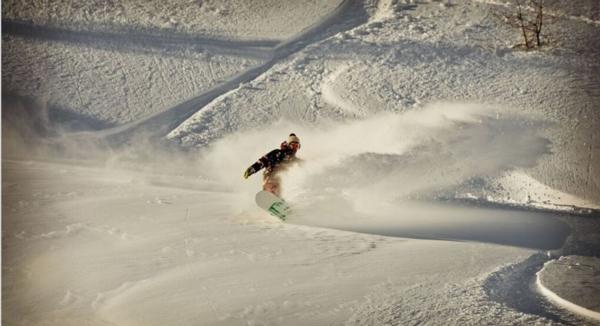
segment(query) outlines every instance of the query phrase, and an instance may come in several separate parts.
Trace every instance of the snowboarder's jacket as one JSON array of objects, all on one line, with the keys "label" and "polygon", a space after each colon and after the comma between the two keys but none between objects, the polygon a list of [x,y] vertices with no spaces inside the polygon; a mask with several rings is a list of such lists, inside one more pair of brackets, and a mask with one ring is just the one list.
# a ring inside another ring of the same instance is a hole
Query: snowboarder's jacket
[{"label": "snowboarder's jacket", "polygon": [[264,176],[266,177],[286,169],[286,168],[290,163],[294,163],[299,161],[295,154],[295,150],[288,146],[287,142],[284,141],[281,145],[280,149],[275,149],[260,158],[245,171],[244,177],[248,178],[247,177],[259,171],[264,168]]},{"label": "snowboarder's jacket", "polygon": [[263,190],[273,193],[277,196],[281,196],[281,179],[279,173],[284,170],[292,164],[301,161],[295,156],[296,152],[300,147],[300,139],[293,133],[289,135],[287,140],[281,143],[280,149],[273,150],[262,157],[248,168],[244,173],[244,179],[264,168],[265,170],[263,174]]}]

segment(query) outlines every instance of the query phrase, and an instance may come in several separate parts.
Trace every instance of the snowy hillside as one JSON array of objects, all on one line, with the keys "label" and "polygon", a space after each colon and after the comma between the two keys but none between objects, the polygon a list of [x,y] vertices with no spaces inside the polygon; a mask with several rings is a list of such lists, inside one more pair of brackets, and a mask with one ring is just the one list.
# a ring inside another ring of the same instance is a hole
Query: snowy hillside
[{"label": "snowy hillside", "polygon": [[[541,157],[538,166],[526,173],[553,188],[580,196],[590,201],[573,203],[597,206],[600,201],[599,175],[600,161],[594,159],[598,154],[598,116],[596,108],[600,95],[598,85],[599,66],[595,53],[531,54],[508,50],[506,44],[514,40],[501,35],[508,33],[490,17],[490,6],[476,2],[447,7],[436,4],[413,6],[401,4],[383,6],[370,22],[322,41],[278,64],[261,78],[222,97],[197,113],[168,136],[190,146],[202,145],[233,132],[244,132],[282,120],[293,125],[314,125],[328,120],[343,121],[363,118],[380,112],[400,112],[420,108],[432,102],[484,103],[497,106],[493,113],[500,119],[531,120],[522,124],[539,130],[539,135],[551,141],[553,154]],[[598,26],[574,20],[578,28],[597,30]],[[248,112],[248,102],[261,110]],[[371,139],[376,144],[392,139]],[[442,116],[445,110],[444,105],[437,105]],[[536,201],[547,201],[542,194]],[[404,133],[388,136],[401,138]],[[543,121],[538,121],[537,115],[543,115]]]},{"label": "snowy hillside", "polygon": [[102,31],[122,33],[144,31],[167,35],[181,33],[207,37],[212,39],[249,40],[282,40],[292,37],[301,30],[319,21],[321,16],[335,9],[341,2],[340,0],[322,1],[230,0],[226,1],[210,0],[199,0],[191,1],[177,0],[168,2],[135,0],[118,3],[104,2],[84,2],[60,1],[56,2],[16,1],[4,1],[2,8],[3,19],[48,28],[59,28],[80,31]]},{"label": "snowy hillside", "polygon": [[[2,324],[13,325],[414,325],[597,324],[598,285],[592,281],[600,262],[600,113],[600,5],[595,0],[546,0],[548,46],[528,52],[514,46],[521,42],[519,33],[497,18],[500,11],[515,10],[513,1],[311,0],[287,1],[200,0],[194,1],[8,1],[2,3]],[[255,206],[254,195],[262,186],[259,174],[242,180],[242,173],[253,161],[280,144],[291,131],[300,136],[302,164],[284,175],[283,195],[292,205],[293,215],[284,223]]]}]

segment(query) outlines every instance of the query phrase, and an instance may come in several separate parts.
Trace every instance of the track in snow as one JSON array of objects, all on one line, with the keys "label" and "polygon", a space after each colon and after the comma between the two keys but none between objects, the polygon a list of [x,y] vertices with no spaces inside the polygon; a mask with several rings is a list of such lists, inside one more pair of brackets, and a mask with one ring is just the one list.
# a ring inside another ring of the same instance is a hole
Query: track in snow
[{"label": "track in snow", "polygon": [[[356,0],[345,0],[332,12],[326,16],[322,20],[290,39],[277,43],[269,41],[226,41],[185,36],[176,36],[172,43],[170,37],[150,35],[132,35],[122,36],[117,34],[98,32],[67,32],[59,29],[45,28],[40,30],[44,38],[80,42],[88,44],[97,40],[104,41],[110,44],[127,41],[130,37],[141,47],[163,48],[161,47],[180,46],[187,42],[193,42],[192,48],[196,46],[214,48],[219,52],[229,52],[238,55],[258,56],[267,60],[263,63],[237,74],[228,80],[207,90],[201,94],[167,110],[127,124],[95,132],[86,132],[70,134],[71,138],[82,138],[88,140],[104,140],[114,147],[127,142],[138,133],[159,142],[167,133],[220,96],[258,77],[280,61],[310,45],[332,35],[359,25],[367,21],[368,16],[363,7],[361,2]],[[23,33],[32,37],[37,32],[36,27],[27,27]],[[7,25],[10,31],[18,26],[14,21]]]},{"label": "track in snow", "polygon": [[50,41],[80,44],[89,47],[101,49],[114,49],[118,51],[126,51],[144,52],[150,49],[159,49],[163,50],[188,48],[197,51],[209,51],[216,54],[249,57],[259,59],[265,59],[271,56],[272,49],[282,42],[277,40],[233,40],[210,38],[173,32],[166,33],[160,30],[143,32],[139,31],[110,32],[102,31],[75,31],[60,27],[40,26],[25,22],[7,20],[2,22],[2,29],[5,34]]}]

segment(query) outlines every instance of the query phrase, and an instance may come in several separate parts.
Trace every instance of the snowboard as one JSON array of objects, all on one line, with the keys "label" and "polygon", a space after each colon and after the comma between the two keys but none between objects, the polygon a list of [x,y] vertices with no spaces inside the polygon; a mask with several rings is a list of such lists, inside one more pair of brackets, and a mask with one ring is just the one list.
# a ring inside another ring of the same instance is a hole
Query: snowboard
[{"label": "snowboard", "polygon": [[290,206],[283,199],[278,197],[270,192],[264,191],[260,191],[255,195],[255,200],[258,206],[264,209],[273,215],[285,221],[290,212]]}]

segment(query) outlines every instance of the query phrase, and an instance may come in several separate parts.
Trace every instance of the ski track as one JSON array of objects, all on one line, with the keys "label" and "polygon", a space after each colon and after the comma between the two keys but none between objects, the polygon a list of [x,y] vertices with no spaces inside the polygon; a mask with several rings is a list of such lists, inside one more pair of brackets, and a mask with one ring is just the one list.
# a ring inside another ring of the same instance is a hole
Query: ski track
[{"label": "ski track", "polygon": [[[361,24],[366,21],[366,16],[359,13],[362,9],[362,2],[358,0],[344,0],[335,10],[324,17],[318,22],[297,35],[278,43],[270,49],[262,52],[262,58],[269,57],[265,62],[237,74],[228,80],[209,89],[200,95],[169,109],[130,123],[96,132],[74,133],[70,137],[97,138],[107,139],[113,145],[124,143],[135,133],[140,132],[150,133],[157,140],[185,121],[192,115],[209,105],[214,100],[234,89],[257,78],[276,64],[293,54],[314,43],[328,36]],[[228,49],[236,48],[236,42],[222,42],[211,40],[207,43],[224,44]],[[151,37],[150,40],[159,44],[168,43],[169,38]],[[120,36],[113,34],[99,33],[100,37],[119,40]],[[250,42],[251,46],[264,45],[259,42]],[[72,36],[77,39],[91,39],[85,36],[79,37]],[[136,36],[140,40],[144,40],[150,37]],[[178,43],[186,42],[188,40],[184,39]],[[93,36],[97,33],[89,33]],[[248,45],[243,42],[239,44]]]},{"label": "ski track", "polygon": [[366,116],[365,112],[364,112],[358,107],[354,105],[346,99],[336,91],[335,86],[335,82],[338,77],[352,67],[348,64],[342,64],[342,65],[335,70],[335,71],[325,78],[321,84],[320,88],[324,101],[332,106],[337,107],[348,113],[349,116],[362,117]]},{"label": "ski track", "polygon": [[108,48],[123,51],[145,52],[149,49],[172,50],[189,48],[195,51],[209,51],[216,54],[246,57],[264,60],[272,55],[273,48],[282,42],[278,41],[268,40],[231,40],[199,37],[199,36],[171,33],[162,36],[160,31],[147,33],[126,31],[121,33],[115,32],[83,31],[73,31],[63,28],[34,25],[30,23],[7,20],[2,20],[2,31],[6,34],[53,42],[64,42],[80,44],[89,47],[103,49]]}]

